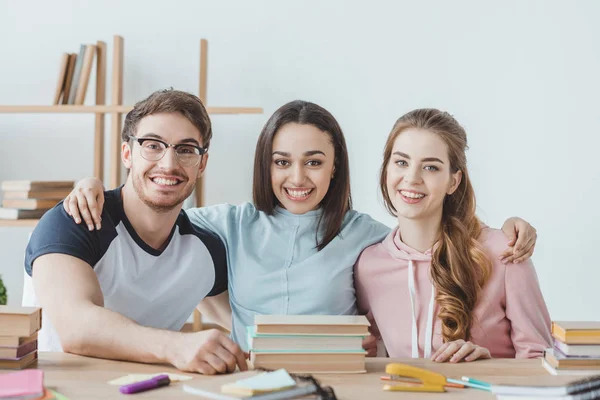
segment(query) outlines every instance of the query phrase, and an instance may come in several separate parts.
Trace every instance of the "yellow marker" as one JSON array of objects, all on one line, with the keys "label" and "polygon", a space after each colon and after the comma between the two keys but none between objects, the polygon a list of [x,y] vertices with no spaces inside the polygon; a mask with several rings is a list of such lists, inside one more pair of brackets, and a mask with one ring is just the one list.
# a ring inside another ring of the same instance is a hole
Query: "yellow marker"
[{"label": "yellow marker", "polygon": [[412,383],[404,382],[392,385],[385,385],[383,390],[390,391],[428,392],[445,392],[445,386],[447,383],[446,377],[444,375],[416,367],[405,364],[395,363],[391,363],[386,366],[386,370],[385,372],[393,377],[406,377],[416,379],[421,383]]}]

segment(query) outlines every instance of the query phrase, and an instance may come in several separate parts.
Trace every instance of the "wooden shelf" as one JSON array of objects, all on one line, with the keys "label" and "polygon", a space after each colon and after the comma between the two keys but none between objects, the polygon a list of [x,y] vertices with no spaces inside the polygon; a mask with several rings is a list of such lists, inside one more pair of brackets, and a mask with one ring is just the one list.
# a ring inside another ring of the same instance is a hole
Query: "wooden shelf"
[{"label": "wooden shelf", "polygon": [[39,219],[30,219],[10,220],[6,220],[0,219],[0,228],[3,227],[35,227],[39,221]]},{"label": "wooden shelf", "polygon": [[[99,114],[128,113],[134,106],[120,105],[95,105],[91,106],[83,105],[26,105],[22,106],[0,106],[0,113],[82,113]],[[263,109],[254,107],[207,107],[208,114],[259,114],[263,113]]]}]

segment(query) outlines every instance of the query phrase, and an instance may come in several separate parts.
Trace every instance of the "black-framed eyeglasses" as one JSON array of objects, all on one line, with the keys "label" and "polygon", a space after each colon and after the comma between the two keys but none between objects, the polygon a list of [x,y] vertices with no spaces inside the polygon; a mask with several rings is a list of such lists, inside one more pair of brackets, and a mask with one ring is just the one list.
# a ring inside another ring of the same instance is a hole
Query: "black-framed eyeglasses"
[{"label": "black-framed eyeglasses", "polygon": [[189,167],[198,165],[208,149],[203,147],[188,143],[176,144],[169,144],[159,139],[153,138],[141,138],[133,136],[129,138],[138,142],[140,146],[140,153],[145,160],[152,161],[158,161],[163,158],[168,148],[172,147],[174,149],[178,162],[183,166]]}]

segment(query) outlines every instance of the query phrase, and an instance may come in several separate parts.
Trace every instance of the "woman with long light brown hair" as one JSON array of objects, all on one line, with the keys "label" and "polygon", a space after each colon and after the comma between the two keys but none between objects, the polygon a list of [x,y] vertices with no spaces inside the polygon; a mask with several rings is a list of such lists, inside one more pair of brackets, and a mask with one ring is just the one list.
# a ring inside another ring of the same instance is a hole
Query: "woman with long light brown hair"
[{"label": "woman with long light brown hair", "polygon": [[397,121],[386,143],[381,171],[380,186],[387,209],[398,218],[398,225],[383,242],[367,248],[361,255],[355,267],[355,274],[359,311],[372,312],[390,357],[425,357],[441,362],[472,361],[479,358],[502,357],[538,357],[550,343],[550,318],[540,290],[533,264],[528,260],[507,267],[497,259],[507,242],[503,232],[483,226],[475,214],[475,196],[466,165],[467,140],[465,131],[450,114],[433,109],[417,109],[403,116]]}]

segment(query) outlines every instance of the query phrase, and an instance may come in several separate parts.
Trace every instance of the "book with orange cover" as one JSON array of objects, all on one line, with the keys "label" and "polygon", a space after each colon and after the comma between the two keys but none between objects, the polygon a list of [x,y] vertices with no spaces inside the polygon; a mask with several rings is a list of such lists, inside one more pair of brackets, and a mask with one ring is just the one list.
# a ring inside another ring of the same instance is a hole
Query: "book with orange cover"
[{"label": "book with orange cover", "polygon": [[37,307],[21,307],[0,305],[0,336],[12,336],[19,337],[32,335],[40,329],[42,325],[42,317],[41,308]]},{"label": "book with orange cover", "polygon": [[370,324],[365,316],[335,315],[336,316],[324,315],[257,315],[255,318],[256,334],[285,334],[308,335],[348,335],[355,336],[359,335],[366,336],[370,335],[368,329]]},{"label": "book with orange cover", "polygon": [[600,321],[554,321],[552,324],[552,335],[561,341],[568,344],[600,344]]}]

